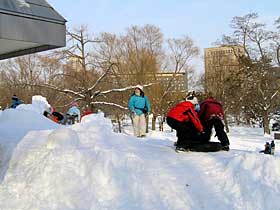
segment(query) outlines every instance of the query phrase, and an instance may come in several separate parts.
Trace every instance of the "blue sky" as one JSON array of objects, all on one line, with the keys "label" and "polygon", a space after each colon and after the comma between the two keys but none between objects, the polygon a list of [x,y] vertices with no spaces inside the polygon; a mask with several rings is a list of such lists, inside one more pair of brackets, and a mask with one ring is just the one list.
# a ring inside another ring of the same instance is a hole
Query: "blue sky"
[{"label": "blue sky", "polygon": [[160,27],[166,38],[179,38],[185,35],[190,36],[201,49],[212,46],[213,42],[220,38],[222,34],[228,34],[230,30],[229,24],[233,16],[241,16],[253,12],[257,12],[262,20],[271,24],[276,18],[280,16],[280,0],[78,0],[47,0],[54,8],[68,20],[67,26],[70,28],[76,27],[82,24],[88,25],[91,33],[97,34],[101,32],[110,32],[120,34],[124,32],[126,28],[132,25],[140,25],[151,24]]}]

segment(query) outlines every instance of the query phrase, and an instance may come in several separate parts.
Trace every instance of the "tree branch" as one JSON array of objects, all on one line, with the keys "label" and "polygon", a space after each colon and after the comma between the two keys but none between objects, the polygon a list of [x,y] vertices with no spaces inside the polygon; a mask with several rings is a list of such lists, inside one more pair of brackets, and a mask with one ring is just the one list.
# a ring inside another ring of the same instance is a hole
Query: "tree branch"
[{"label": "tree branch", "polygon": [[101,77],[97,80],[93,86],[92,86],[87,90],[86,91],[86,92],[90,92],[92,90],[101,82],[111,69],[115,63],[111,63],[107,70],[103,73]]},{"label": "tree branch", "polygon": [[[95,96],[103,95],[114,92],[123,92],[129,90],[135,89],[137,87],[135,86],[131,86],[127,87],[118,89],[113,89],[105,91],[101,91]],[[143,87],[147,87],[155,84],[157,83],[148,83],[150,84],[143,85]]]},{"label": "tree branch", "polygon": [[27,85],[31,87],[41,87],[50,89],[63,93],[67,94],[71,94],[77,96],[81,98],[85,98],[86,97],[82,94],[76,92],[72,90],[66,89],[61,89],[57,87],[47,84],[19,84],[22,85]]},{"label": "tree branch", "polygon": [[96,104],[105,105],[114,106],[124,110],[128,110],[128,108],[126,107],[124,107],[120,105],[108,102],[91,102],[91,104],[93,104],[98,105]]}]

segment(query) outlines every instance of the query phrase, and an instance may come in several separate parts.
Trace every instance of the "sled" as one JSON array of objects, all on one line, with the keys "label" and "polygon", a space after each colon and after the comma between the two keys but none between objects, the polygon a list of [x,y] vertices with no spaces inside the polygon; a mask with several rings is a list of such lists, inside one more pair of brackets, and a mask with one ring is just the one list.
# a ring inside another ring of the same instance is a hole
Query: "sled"
[{"label": "sled", "polygon": [[58,121],[62,121],[64,118],[63,114],[59,112],[52,112],[52,115],[56,117]]},{"label": "sled", "polygon": [[214,152],[223,151],[221,143],[217,142],[207,142],[209,143],[199,144],[194,145],[190,148],[185,150],[186,151],[176,150],[175,148],[175,151],[179,153],[182,152]]}]

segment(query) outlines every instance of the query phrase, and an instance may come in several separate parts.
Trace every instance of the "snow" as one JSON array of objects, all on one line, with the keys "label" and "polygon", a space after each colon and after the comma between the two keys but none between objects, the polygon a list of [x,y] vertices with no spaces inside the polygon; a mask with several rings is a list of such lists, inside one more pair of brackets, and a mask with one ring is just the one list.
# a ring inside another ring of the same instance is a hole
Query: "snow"
[{"label": "snow", "polygon": [[74,149],[78,147],[79,143],[79,138],[77,133],[71,129],[67,128],[63,128],[55,130],[48,135],[47,140],[47,149],[66,148],[70,149]]},{"label": "snow", "polygon": [[8,109],[0,113],[0,210],[88,210],[148,210],[152,209],[169,210],[226,210],[279,210],[280,206],[278,202],[280,195],[280,155],[279,148],[280,144],[276,141],[275,156],[258,153],[263,149],[266,141],[272,141],[272,136],[263,136],[263,130],[259,128],[232,127],[229,136],[231,143],[231,148],[230,152],[204,153],[175,153],[172,146],[176,138],[174,133],[167,128],[165,132],[151,131],[146,138],[137,138],[132,136],[131,126],[127,125],[123,134],[113,132],[112,122],[101,113],[85,116],[80,124],[69,126],[58,125],[37,112],[21,109]]},{"label": "snow", "polygon": [[22,104],[16,107],[17,109],[28,110],[42,114],[46,111],[50,112],[51,111],[51,107],[49,103],[47,102],[46,98],[39,95],[37,95],[32,97],[32,104]]},{"label": "snow", "polygon": [[17,1],[19,5],[19,7],[30,7],[30,5],[24,0],[17,0]]}]

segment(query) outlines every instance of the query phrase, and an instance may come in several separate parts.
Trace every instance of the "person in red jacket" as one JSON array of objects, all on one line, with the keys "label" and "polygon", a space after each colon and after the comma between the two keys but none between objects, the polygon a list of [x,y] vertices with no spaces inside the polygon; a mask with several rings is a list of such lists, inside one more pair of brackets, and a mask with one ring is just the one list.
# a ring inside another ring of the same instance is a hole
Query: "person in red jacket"
[{"label": "person in red jacket", "polygon": [[168,111],[166,121],[169,126],[177,131],[177,136],[176,151],[178,150],[182,150],[182,151],[190,149],[193,145],[199,143],[203,142],[203,138],[199,138],[203,132],[203,127],[201,123],[195,110],[195,106],[194,106],[197,101],[197,98],[191,95],[187,97],[185,101],[179,103]]},{"label": "person in red jacket", "polygon": [[211,96],[204,101],[200,104],[200,106],[199,117],[203,126],[205,134],[205,139],[206,137],[208,141],[209,140],[211,139],[211,134],[213,126],[215,129],[216,135],[221,143],[222,147],[222,150],[224,150],[228,151],[230,143],[227,135],[224,130],[224,122],[223,124],[224,116],[224,112],[221,103],[215,100],[212,96],[212,94],[208,94]]}]

